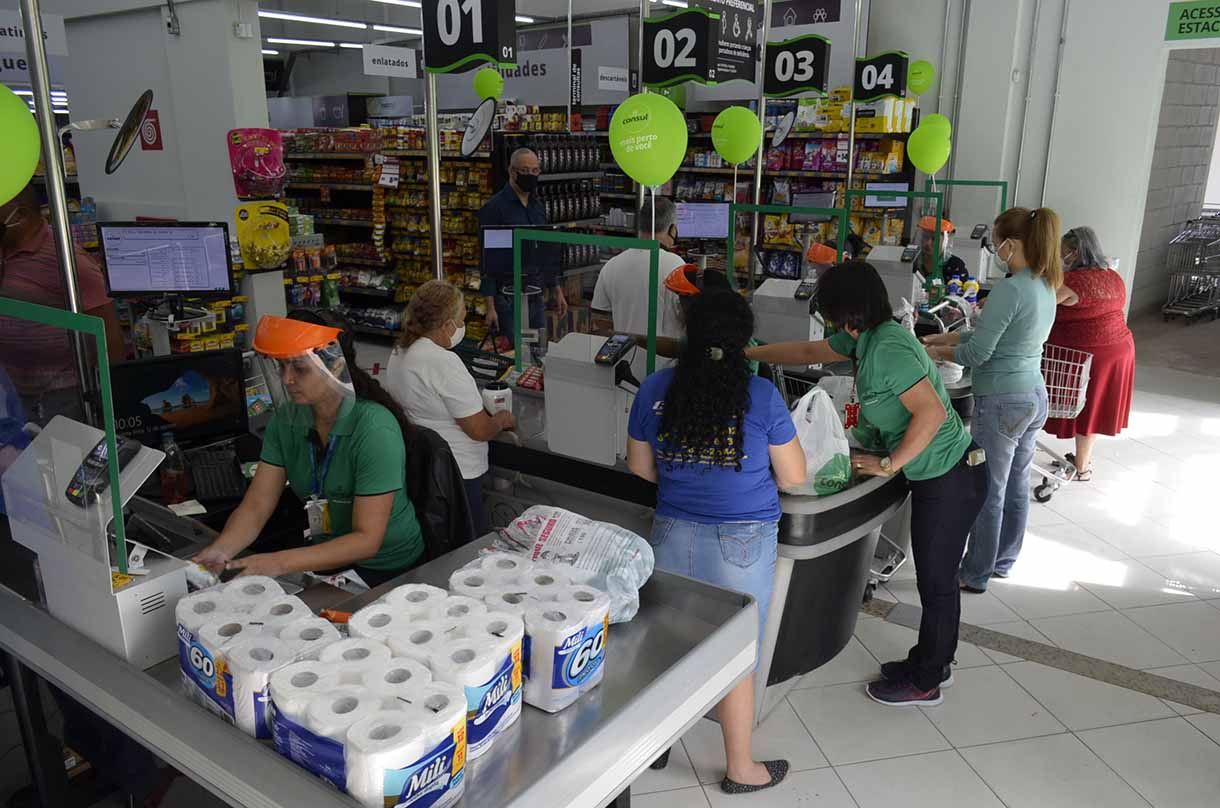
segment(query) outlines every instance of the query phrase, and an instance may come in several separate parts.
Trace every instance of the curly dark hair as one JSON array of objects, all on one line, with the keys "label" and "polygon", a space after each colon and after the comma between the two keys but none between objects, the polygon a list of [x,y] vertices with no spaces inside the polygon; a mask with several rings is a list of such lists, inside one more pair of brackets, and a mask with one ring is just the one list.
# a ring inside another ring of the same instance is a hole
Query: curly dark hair
[{"label": "curly dark hair", "polygon": [[741,469],[744,417],[750,405],[749,388],[751,373],[745,350],[754,330],[754,317],[749,305],[741,296],[729,290],[707,289],[693,298],[687,311],[687,338],[665,398],[660,428],[667,461],[671,463],[693,463]]}]

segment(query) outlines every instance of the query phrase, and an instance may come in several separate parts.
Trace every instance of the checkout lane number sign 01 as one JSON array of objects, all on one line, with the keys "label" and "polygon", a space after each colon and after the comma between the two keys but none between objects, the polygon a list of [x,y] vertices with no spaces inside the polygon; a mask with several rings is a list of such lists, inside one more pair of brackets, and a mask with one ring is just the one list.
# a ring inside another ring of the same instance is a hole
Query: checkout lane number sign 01
[{"label": "checkout lane number sign 01", "polygon": [[874,101],[887,96],[902,98],[906,95],[909,56],[905,51],[889,51],[867,59],[861,58],[856,59],[855,74],[852,100],[858,103]]},{"label": "checkout lane number sign 01", "polygon": [[464,72],[484,61],[503,67],[515,67],[516,57],[515,0],[423,0],[422,9],[424,36],[424,54],[425,70],[434,73]]},{"label": "checkout lane number sign 01", "polygon": [[767,97],[780,98],[811,91],[825,95],[828,91],[831,44],[830,40],[820,35],[810,34],[778,42],[767,42],[764,93]]},{"label": "checkout lane number sign 01", "polygon": [[720,15],[701,8],[691,8],[669,15],[645,19],[644,25],[644,53],[643,86],[655,89],[665,88],[687,81],[694,81],[704,84],[716,84],[716,40],[714,34],[718,29]]}]

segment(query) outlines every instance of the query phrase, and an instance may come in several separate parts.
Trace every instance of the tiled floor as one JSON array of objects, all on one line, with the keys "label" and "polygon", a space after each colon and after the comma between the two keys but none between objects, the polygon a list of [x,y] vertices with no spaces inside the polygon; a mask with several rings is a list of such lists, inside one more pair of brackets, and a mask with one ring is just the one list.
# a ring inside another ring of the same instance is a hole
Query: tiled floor
[{"label": "tiled floor", "polygon": [[[674,808],[805,806],[1007,806],[1011,808],[1075,808],[1081,806],[1184,808],[1220,805],[1220,716],[970,645],[959,647],[954,686],[946,690],[943,706],[898,710],[875,705],[862,694],[863,683],[876,675],[879,662],[904,656],[917,635],[909,628],[861,616],[854,639],[837,658],[808,676],[755,734],[757,757],[788,756],[795,770],[784,787],[750,797],[722,797],[716,784],[724,772],[719,727],[704,719],[677,745],[670,772],[645,774],[633,789],[640,806]],[[1033,504],[1025,546],[1012,578],[994,582],[985,595],[964,597],[962,620],[1220,691],[1220,492],[1213,469],[1220,468],[1220,379],[1140,369],[1131,427],[1122,437],[1099,443],[1094,482],[1063,487],[1046,505]],[[903,569],[877,597],[918,604],[911,570]],[[688,751],[693,768],[676,752]]]}]

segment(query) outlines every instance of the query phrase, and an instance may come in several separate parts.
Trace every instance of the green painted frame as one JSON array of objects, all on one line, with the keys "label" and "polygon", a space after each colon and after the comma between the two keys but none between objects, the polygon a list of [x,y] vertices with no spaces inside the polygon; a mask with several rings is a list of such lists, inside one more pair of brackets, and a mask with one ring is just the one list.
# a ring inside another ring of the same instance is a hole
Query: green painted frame
[{"label": "green painted frame", "polygon": [[[113,458],[118,456],[108,354],[106,350],[105,329],[104,322],[101,318],[11,299],[0,297],[0,315],[83,334],[93,338],[96,353],[98,377],[107,452],[107,456]],[[112,502],[117,564],[120,573],[127,574],[127,551],[117,464],[111,463],[109,467],[109,489]]]},{"label": "green painted frame", "polygon": [[[732,264],[735,253],[736,231],[735,222],[738,213],[757,214],[775,214],[782,215],[794,213],[803,214],[828,215],[838,218],[836,262],[842,262],[846,235],[849,225],[849,208],[824,208],[797,206],[770,205],[758,205],[746,203],[733,203],[729,206],[727,246],[728,278],[731,288],[737,288],[735,271]],[[766,249],[760,244],[759,249]]]},{"label": "green painted frame", "polygon": [[[888,190],[881,192],[865,189],[850,189],[845,192],[845,205],[850,208],[851,200],[856,197],[865,197],[869,195],[883,195],[887,197],[898,197],[912,199],[929,199],[935,201],[935,214],[938,232],[944,219],[944,196],[943,192],[921,191],[892,191]],[[940,265],[940,239],[936,239],[934,243],[933,264],[936,270],[933,276],[926,279],[926,283],[931,283],[933,278],[940,277],[943,281],[943,272]]]},{"label": "green painted frame", "polygon": [[987,180],[943,179],[934,181],[929,176],[925,181],[925,192],[935,185],[966,187],[996,187],[1000,189],[1000,202],[999,213],[1003,213],[1008,207],[1009,182],[1001,180]]},{"label": "green painted frame", "polygon": [[657,314],[657,304],[659,285],[659,254],[661,247],[658,241],[631,237],[607,236],[546,230],[531,230],[527,228],[513,228],[514,313],[513,322],[515,366],[518,371],[524,370],[524,359],[522,349],[522,245],[528,241],[575,245],[590,245],[615,249],[644,249],[650,252],[649,271],[649,303],[646,371],[649,375],[655,371]]}]

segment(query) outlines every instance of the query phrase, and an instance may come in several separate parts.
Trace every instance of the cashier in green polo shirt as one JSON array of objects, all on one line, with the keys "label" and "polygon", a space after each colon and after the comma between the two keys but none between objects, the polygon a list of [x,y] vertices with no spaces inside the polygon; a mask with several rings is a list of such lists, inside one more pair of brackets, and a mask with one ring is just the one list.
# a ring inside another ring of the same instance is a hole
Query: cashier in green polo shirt
[{"label": "cashier in green polo shirt", "polygon": [[[398,418],[383,404],[357,395],[365,380],[342,347],[342,330],[292,319],[266,316],[261,319],[253,342],[277,406],[266,431],[258,470],[244,498],[215,542],[194,559],[214,571],[238,569],[241,575],[281,575],[294,572],[354,569],[372,587],[410,568],[423,554],[421,531],[405,489],[405,447]],[[308,528],[303,547],[236,557],[254,542],[274,510],[287,483],[306,510]]]},{"label": "cashier in green polo shirt", "polygon": [[863,261],[853,261],[830,268],[819,279],[818,306],[824,318],[842,329],[825,341],[775,344],[747,350],[747,357],[775,365],[805,365],[853,360],[855,375],[854,393],[845,405],[847,421],[859,420],[853,433],[862,444],[879,450],[879,454],[855,454],[852,459],[858,474],[888,477],[903,471],[911,490],[911,541],[922,608],[919,640],[906,659],[882,664],[879,679],[867,686],[869,698],[889,706],[941,704],[941,686],[951,679],[950,665],[956,651],[960,613],[958,569],[971,527],[986,497],[988,481],[984,455],[974,444],[951,404],[937,369],[913,334],[894,321],[886,286],[875,269]]}]

